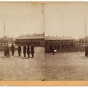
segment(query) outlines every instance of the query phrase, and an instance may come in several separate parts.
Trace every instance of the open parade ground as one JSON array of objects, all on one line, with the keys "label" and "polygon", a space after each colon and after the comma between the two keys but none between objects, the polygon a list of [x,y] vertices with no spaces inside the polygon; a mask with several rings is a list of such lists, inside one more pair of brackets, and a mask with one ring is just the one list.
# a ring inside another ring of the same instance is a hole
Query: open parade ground
[{"label": "open parade ground", "polygon": [[[2,81],[6,81],[4,80],[9,81],[14,81],[15,79],[15,81],[19,80],[17,81],[22,80],[20,81],[25,80],[23,81],[27,80],[25,81],[29,80],[32,81],[30,80],[37,81],[35,80],[39,81],[38,80],[40,81],[44,79],[45,72],[44,71],[44,63],[45,65],[44,60],[44,48],[42,47],[35,47],[34,59],[33,57],[32,59],[30,55],[30,58],[27,58],[27,54],[25,59],[23,56],[23,53],[21,53],[21,57],[18,57],[18,55],[17,51],[15,51],[15,55],[13,56],[9,56],[11,57],[9,58],[4,57],[4,52],[0,52],[0,80]],[[11,51],[10,54],[11,55]]]},{"label": "open parade ground", "polygon": [[46,80],[45,81],[75,81],[80,80],[78,81],[84,80],[88,80],[88,58],[86,57],[85,56],[85,52],[58,52],[54,54],[56,55],[54,55],[51,53],[45,53],[45,51],[44,47],[35,47],[35,49],[34,58],[31,57],[31,54],[29,59],[26,54],[26,57],[23,57],[23,52],[22,52],[20,57],[19,58],[18,53],[16,50],[14,56],[11,55],[11,51],[10,54],[10,58],[6,58],[3,51],[0,51],[0,80],[3,81],[12,81],[16,80],[16,81],[18,80],[35,81],[37,80],[42,81]]},{"label": "open parade ground", "polygon": [[88,80],[88,58],[86,57],[85,56],[85,52],[63,52],[65,53],[58,52],[57,54],[56,52],[54,56],[52,53],[47,53],[45,54],[46,62],[46,80],[51,81],[84,81]]}]

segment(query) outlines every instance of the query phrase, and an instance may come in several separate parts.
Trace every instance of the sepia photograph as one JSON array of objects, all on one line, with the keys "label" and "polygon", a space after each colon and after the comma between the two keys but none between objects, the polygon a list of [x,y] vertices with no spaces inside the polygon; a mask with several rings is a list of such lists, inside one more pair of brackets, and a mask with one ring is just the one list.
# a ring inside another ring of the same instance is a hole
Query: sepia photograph
[{"label": "sepia photograph", "polygon": [[18,85],[40,85],[71,85],[73,80],[76,84],[74,85],[79,85],[77,84],[83,85],[83,84],[87,85],[88,83],[88,53],[88,2],[0,2],[0,86],[2,83],[4,84],[9,82],[9,85],[15,85],[14,82]]},{"label": "sepia photograph", "polygon": [[44,11],[43,4],[38,3],[20,2],[0,2],[0,81],[37,81],[35,80],[40,81],[44,80],[45,71],[44,70],[44,55],[45,51],[44,44]]},{"label": "sepia photograph", "polygon": [[45,6],[45,50],[46,68],[46,80],[49,81],[87,81],[88,79],[88,43],[88,2],[58,2],[56,3],[46,3]]}]

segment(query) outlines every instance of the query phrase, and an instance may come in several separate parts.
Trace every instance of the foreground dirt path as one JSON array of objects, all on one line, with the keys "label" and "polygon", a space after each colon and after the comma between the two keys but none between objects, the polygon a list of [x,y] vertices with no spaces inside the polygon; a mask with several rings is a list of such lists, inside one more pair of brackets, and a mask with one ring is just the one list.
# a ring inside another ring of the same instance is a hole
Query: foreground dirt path
[{"label": "foreground dirt path", "polygon": [[58,80],[62,81],[65,80],[63,81],[68,80],[75,80],[73,81],[80,80],[88,80],[88,58],[85,58],[84,54],[85,56],[85,53],[83,52],[75,52],[71,53],[70,52],[66,53],[57,53],[54,55],[53,55],[50,53],[46,53],[45,58],[46,56],[46,80]]},{"label": "foreground dirt path", "polygon": [[14,56],[10,56],[12,57],[10,58],[3,57],[3,52],[0,52],[0,78],[1,82],[3,80],[9,80],[7,81],[12,80],[10,81],[15,80],[27,80],[25,81],[30,80],[28,81],[34,80],[32,81],[38,80],[40,81],[44,79],[44,74],[45,76],[44,71],[44,48],[40,47],[35,47],[35,54],[34,58],[31,58],[27,59],[29,58],[24,58],[23,55],[23,53],[21,57],[18,57],[17,51],[16,51]]}]

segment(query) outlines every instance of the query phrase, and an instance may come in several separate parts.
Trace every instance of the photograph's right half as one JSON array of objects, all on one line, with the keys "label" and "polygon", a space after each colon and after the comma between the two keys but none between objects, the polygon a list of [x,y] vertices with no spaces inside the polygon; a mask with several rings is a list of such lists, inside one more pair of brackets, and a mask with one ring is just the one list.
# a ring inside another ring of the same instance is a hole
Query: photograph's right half
[{"label": "photograph's right half", "polygon": [[46,69],[46,81],[84,81],[88,80],[88,3],[86,2],[59,2],[57,3],[45,3],[44,7],[45,11],[45,51]]}]

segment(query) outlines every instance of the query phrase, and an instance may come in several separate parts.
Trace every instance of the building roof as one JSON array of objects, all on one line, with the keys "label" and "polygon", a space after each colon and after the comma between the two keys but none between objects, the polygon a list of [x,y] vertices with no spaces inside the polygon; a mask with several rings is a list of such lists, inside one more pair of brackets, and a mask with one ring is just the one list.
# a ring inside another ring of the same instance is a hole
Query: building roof
[{"label": "building roof", "polygon": [[38,34],[34,33],[36,34],[30,34],[32,35],[26,34],[28,35],[21,35],[15,39],[39,39],[44,38],[44,34]]},{"label": "building roof", "polygon": [[75,40],[71,37],[57,37],[53,36],[55,37],[51,36],[47,36],[46,35],[45,40]]}]

